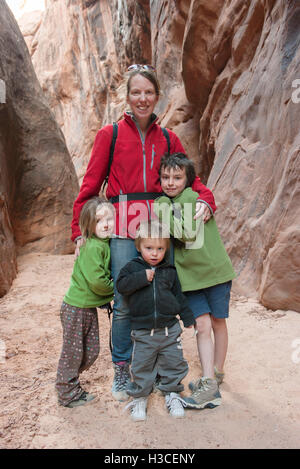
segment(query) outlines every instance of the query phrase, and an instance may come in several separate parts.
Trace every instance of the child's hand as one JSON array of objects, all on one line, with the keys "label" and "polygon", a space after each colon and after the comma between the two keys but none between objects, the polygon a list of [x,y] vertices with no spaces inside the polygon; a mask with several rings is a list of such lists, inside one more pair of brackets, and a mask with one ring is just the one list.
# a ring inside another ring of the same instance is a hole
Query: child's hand
[{"label": "child's hand", "polygon": [[146,273],[148,281],[151,282],[152,282],[152,281],[154,277],[155,271],[151,269],[146,269]]},{"label": "child's hand", "polygon": [[79,256],[80,252],[80,247],[84,244],[84,240],[83,238],[79,238],[76,243],[75,253],[74,255],[75,259]]},{"label": "child's hand", "polygon": [[205,203],[198,201],[196,203],[196,213],[194,217],[195,220],[202,216],[203,218],[203,222],[205,223],[210,219],[212,215],[210,210],[208,206]]}]

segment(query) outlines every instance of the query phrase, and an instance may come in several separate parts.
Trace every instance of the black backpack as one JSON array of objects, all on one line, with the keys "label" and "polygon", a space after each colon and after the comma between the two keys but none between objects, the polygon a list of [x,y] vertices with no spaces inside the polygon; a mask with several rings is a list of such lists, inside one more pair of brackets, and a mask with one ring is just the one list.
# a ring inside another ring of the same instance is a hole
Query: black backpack
[{"label": "black backpack", "polygon": [[[109,159],[108,170],[107,175],[104,182],[104,187],[107,185],[110,172],[111,164],[112,164],[115,146],[116,141],[118,133],[118,125],[115,121],[113,124],[113,134],[110,149]],[[161,129],[167,141],[168,149],[168,154],[170,154],[170,139],[169,134],[166,128],[161,127]]]}]

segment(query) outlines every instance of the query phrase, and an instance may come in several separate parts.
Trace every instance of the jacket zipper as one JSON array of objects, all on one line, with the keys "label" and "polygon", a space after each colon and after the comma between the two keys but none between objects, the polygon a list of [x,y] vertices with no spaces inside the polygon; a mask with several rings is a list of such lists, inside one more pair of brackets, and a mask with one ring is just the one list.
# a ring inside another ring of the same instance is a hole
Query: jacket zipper
[{"label": "jacket zipper", "polygon": [[[137,129],[142,143],[143,161],[143,175],[144,187],[144,191],[147,192],[147,186],[146,167],[146,158],[145,145],[145,141],[148,130],[147,131],[144,139],[142,133],[138,124],[134,119],[133,121],[135,124]],[[151,219],[151,214],[149,201],[148,200],[146,201],[149,215],[149,219]]]},{"label": "jacket zipper", "polygon": [[[154,303],[154,328],[157,328],[157,315],[156,298],[156,287],[155,276],[154,274],[153,281],[153,287]],[[151,270],[154,270],[155,272],[155,268]]]},{"label": "jacket zipper", "polygon": [[151,165],[151,171],[153,168],[153,166],[155,154],[155,147],[153,143],[152,146],[152,150]]},{"label": "jacket zipper", "polygon": [[145,142],[146,134],[144,139],[143,136],[139,126],[137,123],[135,123],[136,127],[137,127],[142,144],[143,160],[143,175],[144,187],[144,191],[147,192],[147,188],[146,173],[146,159],[145,146]]}]

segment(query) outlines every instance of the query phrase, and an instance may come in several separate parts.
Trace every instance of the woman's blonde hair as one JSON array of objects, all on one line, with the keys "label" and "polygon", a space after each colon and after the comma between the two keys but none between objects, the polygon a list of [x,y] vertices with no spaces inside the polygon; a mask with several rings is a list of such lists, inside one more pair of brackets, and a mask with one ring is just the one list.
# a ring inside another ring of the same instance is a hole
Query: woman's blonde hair
[{"label": "woman's blonde hair", "polygon": [[142,221],[139,226],[136,232],[135,243],[137,250],[141,249],[140,248],[141,240],[153,238],[156,239],[161,239],[165,240],[167,251],[170,246],[170,233],[168,227],[159,221],[160,220],[154,220]]},{"label": "woman's blonde hair", "polygon": [[82,235],[84,239],[88,239],[95,233],[96,223],[96,213],[101,206],[107,206],[110,210],[114,211],[113,205],[105,199],[97,196],[90,199],[85,203],[81,211],[79,221],[80,230]]}]

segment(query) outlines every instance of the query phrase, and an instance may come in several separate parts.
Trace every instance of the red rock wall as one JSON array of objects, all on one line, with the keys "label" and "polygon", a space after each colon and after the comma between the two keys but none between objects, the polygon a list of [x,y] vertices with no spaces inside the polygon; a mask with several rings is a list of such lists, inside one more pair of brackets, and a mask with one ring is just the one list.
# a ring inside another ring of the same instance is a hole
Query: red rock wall
[{"label": "red rock wall", "polygon": [[[292,309],[300,311],[299,275],[300,271],[300,228],[299,224],[300,208],[299,181],[299,124],[300,105],[294,102],[292,83],[300,74],[299,60],[300,56],[300,5],[293,2],[277,1],[264,1],[248,2],[249,6],[245,10],[245,2],[235,1],[230,6],[240,13],[233,15],[224,10],[212,42],[219,50],[222,44],[230,44],[230,54],[216,78],[208,97],[208,101],[200,120],[201,134],[199,145],[202,158],[201,166],[204,174],[209,174],[208,184],[215,193],[218,203],[217,221],[239,277],[234,286],[238,292],[248,295],[258,295],[264,305],[273,309]],[[206,60],[210,64],[215,56],[213,50]],[[228,17],[233,18],[230,29],[225,25]]]},{"label": "red rock wall", "polygon": [[72,1],[66,10],[61,0],[48,0],[46,13],[31,42],[33,63],[50,104],[63,131],[79,177],[84,173],[96,131],[104,124],[118,118],[126,106],[122,77],[128,64],[153,61],[164,92],[157,107],[163,125],[172,128],[182,140],[190,156],[195,162],[202,178],[214,191],[218,205],[217,220],[222,236],[238,274],[234,287],[236,291],[249,296],[258,296],[266,307],[300,310],[299,281],[299,134],[298,127],[300,106],[292,98],[294,80],[300,79],[299,54],[299,2],[288,0],[181,0],[174,2],[163,1]]},{"label": "red rock wall", "polygon": [[16,22],[4,0],[0,0],[0,81],[5,84],[5,93],[1,92],[0,98],[0,162],[1,166],[0,183],[0,254],[1,258],[0,277],[0,297],[7,292],[17,271],[17,253],[23,253],[27,251],[40,251],[52,253],[67,253],[74,249],[70,239],[70,225],[73,201],[78,191],[77,177],[65,143],[64,137],[53,116],[44,97],[34,71],[26,45]]},{"label": "red rock wall", "polygon": [[83,176],[88,162],[94,138],[97,131],[104,124],[119,119],[125,107],[125,98],[122,73],[135,57],[137,62],[151,62],[151,45],[148,1],[113,1],[109,0],[93,1],[75,1],[71,2],[48,0],[46,10],[39,28],[32,27],[32,35],[29,34],[27,21],[20,24],[27,36],[34,67],[48,102],[63,132],[79,178]]}]

